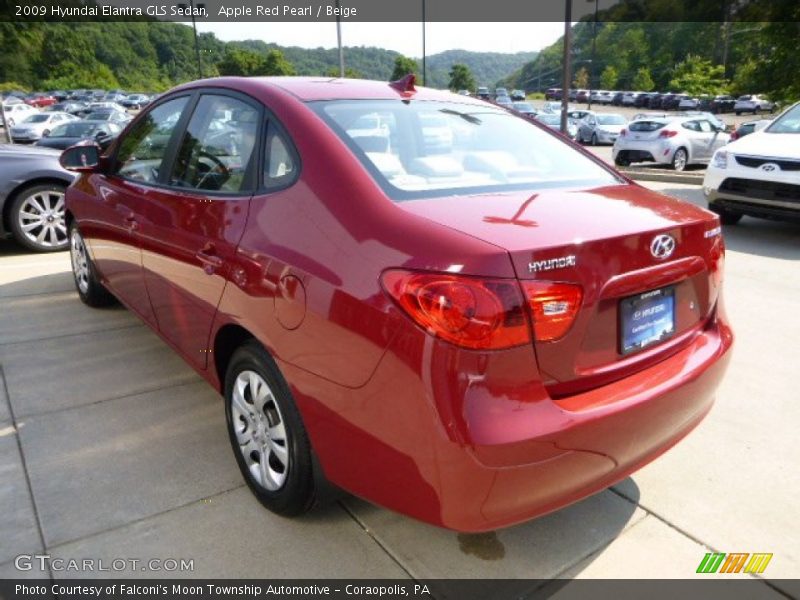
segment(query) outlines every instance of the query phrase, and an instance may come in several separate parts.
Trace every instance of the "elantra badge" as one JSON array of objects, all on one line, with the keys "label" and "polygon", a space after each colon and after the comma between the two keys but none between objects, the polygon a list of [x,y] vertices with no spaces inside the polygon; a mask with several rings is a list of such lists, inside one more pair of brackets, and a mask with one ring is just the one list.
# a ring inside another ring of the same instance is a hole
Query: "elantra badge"
[{"label": "elantra badge", "polygon": [[772,172],[778,169],[779,169],[779,165],[775,163],[765,163],[759,167],[761,171],[770,172]]},{"label": "elantra badge", "polygon": [[663,260],[671,256],[675,249],[676,245],[676,240],[670,235],[666,234],[662,234],[655,237],[650,244],[650,250],[653,257]]}]

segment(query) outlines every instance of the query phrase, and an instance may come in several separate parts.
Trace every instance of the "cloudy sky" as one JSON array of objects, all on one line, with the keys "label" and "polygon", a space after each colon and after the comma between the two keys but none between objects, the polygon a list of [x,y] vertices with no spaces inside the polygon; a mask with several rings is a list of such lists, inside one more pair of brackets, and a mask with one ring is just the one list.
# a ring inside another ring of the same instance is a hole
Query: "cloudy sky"
[{"label": "cloudy sky", "polygon": [[[475,51],[515,52],[540,50],[557,40],[563,32],[563,23],[434,23],[426,23],[426,49],[428,55],[451,49],[461,49]],[[226,41],[257,39],[285,46],[298,46],[308,48],[324,47],[331,48],[337,45],[336,28],[334,23],[276,23],[264,22],[252,23],[239,22],[235,23],[198,23],[198,30],[214,32],[219,39]],[[418,57],[422,56],[422,23],[369,23],[351,22],[342,24],[342,41],[344,46],[375,46],[397,51],[407,56]]]}]

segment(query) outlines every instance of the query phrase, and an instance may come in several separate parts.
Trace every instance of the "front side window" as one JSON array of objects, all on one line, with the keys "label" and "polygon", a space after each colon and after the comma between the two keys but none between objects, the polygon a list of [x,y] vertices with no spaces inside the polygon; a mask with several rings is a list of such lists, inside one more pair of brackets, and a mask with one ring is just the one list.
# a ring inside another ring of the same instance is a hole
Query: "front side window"
[{"label": "front side window", "polygon": [[250,165],[254,152],[261,115],[260,109],[233,97],[207,94],[201,97],[184,134],[169,181],[172,186],[211,191],[234,193],[253,189],[253,171]]},{"label": "front side window", "polygon": [[115,173],[123,177],[149,183],[158,182],[159,171],[165,159],[170,140],[188,100],[187,95],[165,102],[149,112],[134,126],[120,142]]}]

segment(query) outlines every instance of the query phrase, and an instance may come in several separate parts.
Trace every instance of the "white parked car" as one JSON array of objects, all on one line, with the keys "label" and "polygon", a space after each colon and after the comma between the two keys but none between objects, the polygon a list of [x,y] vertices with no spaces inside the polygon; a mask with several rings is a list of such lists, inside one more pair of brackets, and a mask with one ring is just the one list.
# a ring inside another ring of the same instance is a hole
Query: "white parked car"
[{"label": "white parked car", "polygon": [[699,106],[699,98],[695,97],[687,97],[681,99],[678,105],[678,110],[697,110]]},{"label": "white parked car", "polygon": [[32,143],[37,141],[43,137],[47,136],[54,127],[60,124],[71,121],[78,120],[77,117],[67,113],[59,112],[42,112],[30,115],[16,125],[10,128],[11,136],[15,142],[23,142]]},{"label": "white parked car", "polygon": [[751,112],[755,114],[759,112],[774,112],[775,108],[775,104],[762,96],[758,95],[743,95],[738,98],[734,105],[734,112],[738,115],[744,112]]},{"label": "white parked car", "polygon": [[723,224],[735,224],[745,215],[767,218],[800,218],[800,102],[785,111],[766,128],[739,139],[716,151],[706,172],[703,184],[703,190],[710,209],[720,215]]},{"label": "white parked car", "polygon": [[[24,103],[17,103],[9,104],[5,103],[3,108],[10,127],[12,127],[26,118],[31,115],[39,112],[37,108]],[[0,117],[0,125],[6,126],[5,125]]]},{"label": "white parked car", "polygon": [[701,116],[685,116],[672,118],[656,118],[633,121],[622,131],[614,144],[612,153],[615,164],[619,166],[627,166],[634,162],[653,162],[670,165],[677,171],[682,171],[690,164],[707,164],[716,150],[728,143],[730,136],[708,119]]}]

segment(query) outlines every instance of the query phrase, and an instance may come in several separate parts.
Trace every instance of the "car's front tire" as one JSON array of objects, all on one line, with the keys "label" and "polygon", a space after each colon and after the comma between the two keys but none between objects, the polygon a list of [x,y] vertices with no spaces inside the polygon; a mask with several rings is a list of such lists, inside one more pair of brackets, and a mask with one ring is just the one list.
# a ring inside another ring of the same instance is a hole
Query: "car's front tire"
[{"label": "car's front tire", "polygon": [[719,216],[721,224],[726,225],[736,225],[741,220],[743,216],[742,214],[720,206],[718,206],[710,202],[707,208]]},{"label": "car's front tire", "polygon": [[65,217],[65,208],[64,199],[66,187],[61,184],[51,183],[28,186],[16,193],[11,203],[10,212],[10,221],[11,231],[17,242],[31,250],[39,252],[51,252],[65,250],[69,243]]},{"label": "car's front tire", "polygon": [[96,269],[86,248],[85,242],[76,224],[73,222],[69,228],[69,235],[70,255],[75,286],[81,301],[88,306],[96,308],[105,306],[115,303],[115,298],[100,282]]},{"label": "car's front tire", "polygon": [[591,145],[593,146],[597,146],[598,144],[598,139],[596,133],[592,133],[591,140]]},{"label": "car's front tire", "polygon": [[226,373],[225,382],[226,417],[231,445],[241,472],[252,492],[268,510],[284,516],[297,516],[309,510],[314,503],[315,493],[310,443],[300,415],[288,386],[268,352],[254,340],[239,348],[232,357]]}]

